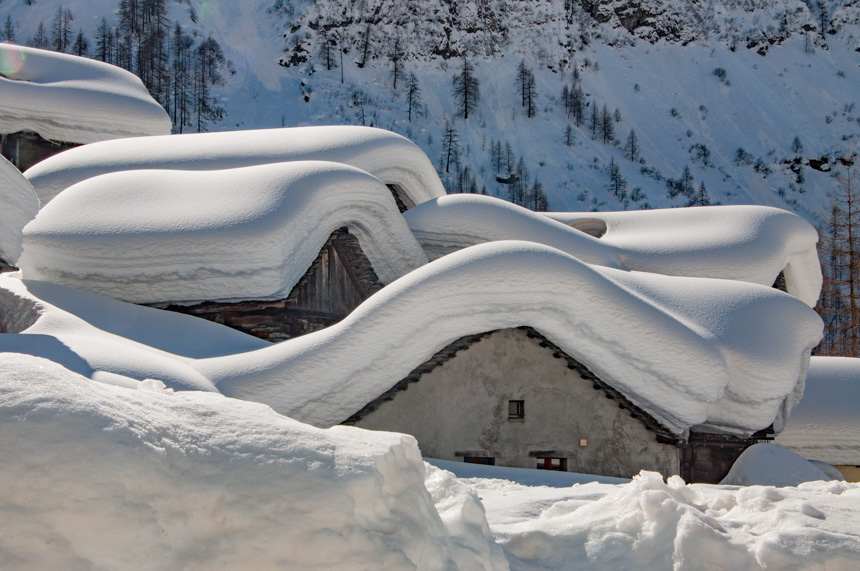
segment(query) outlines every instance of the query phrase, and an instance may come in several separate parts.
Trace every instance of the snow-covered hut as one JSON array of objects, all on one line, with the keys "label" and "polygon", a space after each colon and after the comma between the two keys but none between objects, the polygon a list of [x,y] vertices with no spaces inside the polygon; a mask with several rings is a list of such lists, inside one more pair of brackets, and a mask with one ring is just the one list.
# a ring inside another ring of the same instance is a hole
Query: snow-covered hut
[{"label": "snow-covered hut", "polygon": [[129,72],[109,64],[71,55],[10,44],[0,43],[0,153],[22,171],[48,157],[77,145],[118,138],[170,134],[171,122],[165,111],[154,101],[138,78]]},{"label": "snow-covered hut", "polygon": [[[719,481],[742,450],[771,431],[778,432],[801,395],[810,351],[820,338],[821,322],[812,310],[820,285],[813,228],[791,213],[756,207],[687,209],[671,212],[543,216],[489,197],[443,197],[429,161],[405,139],[372,128],[312,128],[119,140],[83,147],[45,161],[26,174],[47,197],[62,189],[25,229],[20,265],[24,278],[65,284],[135,303],[173,307],[274,340],[293,337],[345,318],[331,327],[254,351],[183,362],[193,373],[177,375],[176,386],[206,386],[230,396],[263,402],[296,419],[323,427],[344,422],[414,434],[427,454],[443,458],[630,476],[645,467],[699,481]],[[345,303],[338,309],[294,305],[302,297]],[[127,368],[112,363],[106,373],[126,375]],[[161,378],[144,367],[132,377]],[[404,196],[417,206],[402,213]],[[782,282],[790,296],[770,286]],[[350,282],[360,270],[369,279]]]},{"label": "snow-covered hut", "polygon": [[812,357],[806,382],[803,398],[788,420],[784,430],[775,440],[779,444],[809,459],[824,462],[834,466],[841,471],[846,480],[860,482],[860,400],[860,359],[844,357]]}]

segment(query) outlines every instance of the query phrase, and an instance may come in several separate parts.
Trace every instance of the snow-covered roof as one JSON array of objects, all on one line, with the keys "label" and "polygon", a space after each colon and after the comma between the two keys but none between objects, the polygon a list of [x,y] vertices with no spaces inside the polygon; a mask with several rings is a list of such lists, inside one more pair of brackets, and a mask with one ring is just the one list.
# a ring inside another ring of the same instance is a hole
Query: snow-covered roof
[{"label": "snow-covered roof", "polygon": [[11,264],[16,262],[21,253],[22,235],[22,230],[25,225],[36,216],[39,209],[39,202],[32,187],[25,177],[8,161],[0,155],[0,258]]},{"label": "snow-covered roof", "polygon": [[170,134],[171,122],[166,112],[152,98],[137,76],[118,67],[86,58],[10,44],[0,43],[0,133],[12,133],[24,130],[34,131],[45,139],[78,143],[90,143],[123,137]]},{"label": "snow-covered roof", "polygon": [[756,206],[728,206],[621,212],[537,214],[499,199],[478,195],[451,195],[424,203],[404,214],[411,229],[431,259],[470,245],[494,240],[519,239],[542,243],[562,250],[588,263],[624,269],[680,276],[715,277],[772,285],[780,272],[784,273],[788,291],[812,307],[817,301],[821,286],[821,274],[816,249],[817,231],[798,215],[780,209]]},{"label": "snow-covered roof", "polygon": [[[469,334],[529,324],[675,433],[703,423],[727,432],[748,433],[767,426],[794,404],[804,377],[809,351],[820,339],[821,322],[813,311],[797,300],[771,288],[733,281],[643,274],[591,266],[553,248],[528,242],[495,242],[465,249],[419,268],[376,293],[340,323],[318,332],[259,349],[204,358],[171,356],[169,346],[156,349],[118,333],[103,341],[101,331],[75,317],[73,304],[54,304],[56,284],[41,284],[38,289],[11,277],[0,278],[13,313],[29,303],[36,306],[24,335],[0,336],[1,349],[38,354],[54,351],[90,376],[100,372],[102,380],[157,378],[172,386],[216,389],[230,396],[263,402],[296,419],[321,426],[339,423],[381,394],[450,342]],[[127,319],[132,322],[161,319],[157,312]],[[98,296],[92,296],[86,304],[98,304]]]},{"label": "snow-covered roof", "polygon": [[803,398],[787,421],[785,429],[776,439],[777,443],[796,452],[804,457],[837,465],[860,465],[860,359],[844,357],[812,357],[810,364]]},{"label": "snow-covered roof", "polygon": [[44,205],[64,189],[87,178],[114,171],[149,169],[208,170],[232,168],[276,162],[318,160],[343,163],[365,170],[387,184],[397,186],[405,199],[414,205],[446,194],[433,166],[423,151],[408,139],[391,132],[375,128],[352,126],[327,126],[175,135],[157,138],[147,137],[106,142],[74,149],[43,161],[28,170],[26,174]]},{"label": "snow-covered roof", "polygon": [[426,256],[406,225],[388,188],[373,176],[344,164],[313,161],[301,161],[208,171],[156,170],[121,171],[90,178],[73,186],[46,205],[24,231],[24,252],[19,263],[25,278],[63,283],[135,303],[252,299],[277,299],[284,298],[307,270],[333,231],[345,226],[355,235],[381,281],[386,284],[427,262]]}]

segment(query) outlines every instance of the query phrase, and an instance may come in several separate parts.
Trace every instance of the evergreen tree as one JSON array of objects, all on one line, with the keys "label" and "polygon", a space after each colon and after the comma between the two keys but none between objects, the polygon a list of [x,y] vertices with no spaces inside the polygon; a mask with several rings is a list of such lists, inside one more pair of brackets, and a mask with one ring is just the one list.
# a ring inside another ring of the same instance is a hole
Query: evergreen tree
[{"label": "evergreen tree", "polygon": [[450,172],[450,167],[452,163],[456,165],[459,164],[459,155],[460,149],[459,136],[455,128],[451,123],[446,121],[445,127],[443,135],[442,146],[443,161],[446,173]]},{"label": "evergreen tree", "polygon": [[82,57],[89,57],[89,42],[83,34],[82,30],[79,31],[72,45],[72,54]]},{"label": "evergreen tree", "polygon": [[66,52],[71,47],[72,41],[72,32],[71,23],[73,19],[71,11],[63,6],[59,6],[52,24],[51,49],[58,52]]},{"label": "evergreen tree", "polygon": [[403,64],[404,52],[400,37],[397,36],[390,52],[389,53],[389,57],[392,67],[391,73],[393,81],[393,89],[396,90],[398,78],[403,74]]},{"label": "evergreen tree", "polygon": [[579,87],[577,87],[571,91],[571,101],[570,105],[574,120],[577,127],[581,127],[583,123],[584,111],[584,104],[585,96],[583,90]]},{"label": "evergreen tree", "polygon": [[193,70],[194,63],[192,53],[193,40],[183,30],[179,23],[176,23],[171,32],[169,45],[172,56],[170,80],[170,110],[173,123],[173,131],[183,133],[186,127],[192,127],[193,93],[194,89],[193,82],[194,77]]},{"label": "evergreen tree", "polygon": [[592,133],[592,138],[595,138],[599,128],[600,124],[600,116],[598,111],[596,102],[592,100],[591,108],[590,125],[590,129]]},{"label": "evergreen tree", "polygon": [[31,47],[42,49],[49,49],[50,45],[50,41],[45,30],[44,23],[40,21],[35,34],[31,39],[29,43]]},{"label": "evergreen tree", "polygon": [[612,157],[607,169],[610,177],[610,190],[617,199],[622,200],[627,197],[626,196],[627,181],[623,177],[617,164]]},{"label": "evergreen tree", "polygon": [[569,123],[565,129],[564,138],[564,142],[566,146],[572,146],[574,139],[574,132],[572,127]]},{"label": "evergreen tree", "polygon": [[454,76],[453,81],[453,94],[455,99],[458,112],[464,119],[468,119],[470,113],[476,109],[480,100],[480,92],[479,81],[474,75],[474,69],[468,58],[464,56],[462,68],[460,73]]},{"label": "evergreen tree", "polygon": [[13,44],[16,42],[15,33],[15,26],[11,19],[11,14],[7,14],[4,22],[3,31],[3,40],[8,43]]},{"label": "evergreen tree", "polygon": [[630,160],[634,162],[638,162],[640,155],[639,147],[638,143],[638,139],[634,130],[631,130],[624,148],[626,155]]},{"label": "evergreen tree", "polygon": [[614,130],[613,119],[605,103],[600,114],[599,123],[600,123],[598,129],[602,136],[603,142],[605,144],[614,141],[615,137]]},{"label": "evergreen tree", "polygon": [[114,63],[114,53],[116,48],[114,31],[109,25],[104,16],[97,28],[95,39],[96,41],[96,49],[95,58],[101,61],[109,63]]},{"label": "evergreen tree", "polygon": [[319,51],[321,59],[325,62],[326,70],[331,70],[338,67],[338,65],[334,57],[334,52],[336,48],[336,40],[331,36],[327,30],[323,29],[320,36],[320,47]]},{"label": "evergreen tree", "polygon": [[705,186],[704,181],[701,181],[699,188],[690,199],[686,205],[687,206],[707,206],[712,204],[709,194]]},{"label": "evergreen tree", "polygon": [[411,123],[413,112],[419,108],[421,100],[421,91],[418,82],[418,80],[414,73],[410,72],[407,78],[407,89],[406,93],[408,112],[408,119]]},{"label": "evergreen tree", "polygon": [[792,142],[791,148],[794,153],[799,156],[803,153],[804,148],[802,143],[798,136],[795,136]]},{"label": "evergreen tree", "polygon": [[218,103],[218,99],[212,92],[212,87],[222,83],[221,70],[225,60],[220,45],[210,36],[200,44],[195,52],[194,63],[194,110],[197,132],[204,131],[209,123],[222,119],[224,115],[224,110]]}]

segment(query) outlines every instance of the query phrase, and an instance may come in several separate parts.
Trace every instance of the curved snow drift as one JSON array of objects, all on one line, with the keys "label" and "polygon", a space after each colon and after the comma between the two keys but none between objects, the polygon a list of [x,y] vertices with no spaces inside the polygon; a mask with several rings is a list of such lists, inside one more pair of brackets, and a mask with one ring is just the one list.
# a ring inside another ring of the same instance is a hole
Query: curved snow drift
[{"label": "curved snow drift", "polygon": [[195,171],[233,168],[279,162],[317,160],[348,164],[368,172],[386,184],[397,187],[402,199],[411,206],[446,194],[444,188],[427,156],[411,141],[394,133],[375,128],[352,126],[327,126],[175,135],[162,137],[149,137],[107,142],[73,149],[45,160],[29,169],[25,174],[33,185],[42,202],[46,203],[67,187],[91,177],[115,171],[150,169],[170,169]]},{"label": "curved snow drift", "polygon": [[36,216],[39,210],[39,202],[33,189],[29,182],[6,158],[0,155],[0,258],[8,263],[15,264],[20,256],[22,247],[22,230],[25,225]]},{"label": "curved snow drift", "polygon": [[356,236],[381,281],[386,284],[427,262],[426,257],[405,223],[388,189],[369,174],[343,164],[303,161],[212,171],[141,170],[116,172],[88,179],[75,185],[47,205],[24,230],[24,251],[19,263],[24,279],[50,281],[93,291],[134,303],[210,301],[252,299],[279,299],[285,297],[309,267],[332,232],[345,225]]},{"label": "curved snow drift", "polygon": [[90,143],[124,137],[170,134],[172,124],[167,114],[152,98],[138,77],[118,67],[86,58],[10,44],[0,43],[0,99],[3,111],[0,115],[0,133],[12,133],[24,130],[34,131],[45,139],[78,143]]},{"label": "curved snow drift", "polygon": [[[774,208],[754,206],[731,206],[627,212],[590,213],[554,213],[538,214],[499,199],[478,195],[451,195],[424,203],[404,214],[411,229],[431,259],[468,246],[489,241],[511,239],[534,241],[562,250],[590,264],[669,275],[731,279],[771,286],[780,272],[784,272],[788,292],[813,307],[817,301],[821,285],[821,276],[816,247],[817,231],[796,214]],[[597,233],[600,239],[589,235],[588,230]]]},{"label": "curved snow drift", "polygon": [[[771,288],[728,281],[648,275],[595,268],[557,250],[530,242],[493,242],[457,252],[422,267],[376,293],[343,321],[330,328],[244,355],[200,360],[194,365],[225,394],[266,403],[286,415],[321,426],[339,423],[389,388],[447,344],[465,335],[523,325],[532,326],[677,434],[706,421],[723,430],[749,433],[769,425],[803,378],[810,350],[820,339],[821,323],[815,312],[797,300]],[[710,408],[719,409],[719,417],[709,418]]]}]

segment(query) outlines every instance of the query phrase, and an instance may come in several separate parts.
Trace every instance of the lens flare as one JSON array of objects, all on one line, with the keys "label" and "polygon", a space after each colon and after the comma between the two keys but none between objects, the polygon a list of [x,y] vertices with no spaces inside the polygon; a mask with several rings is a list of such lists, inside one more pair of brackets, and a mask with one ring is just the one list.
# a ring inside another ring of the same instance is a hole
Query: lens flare
[{"label": "lens flare", "polygon": [[23,66],[25,58],[25,55],[22,50],[10,46],[8,48],[0,50],[0,75],[8,77],[13,75],[20,71]]}]

